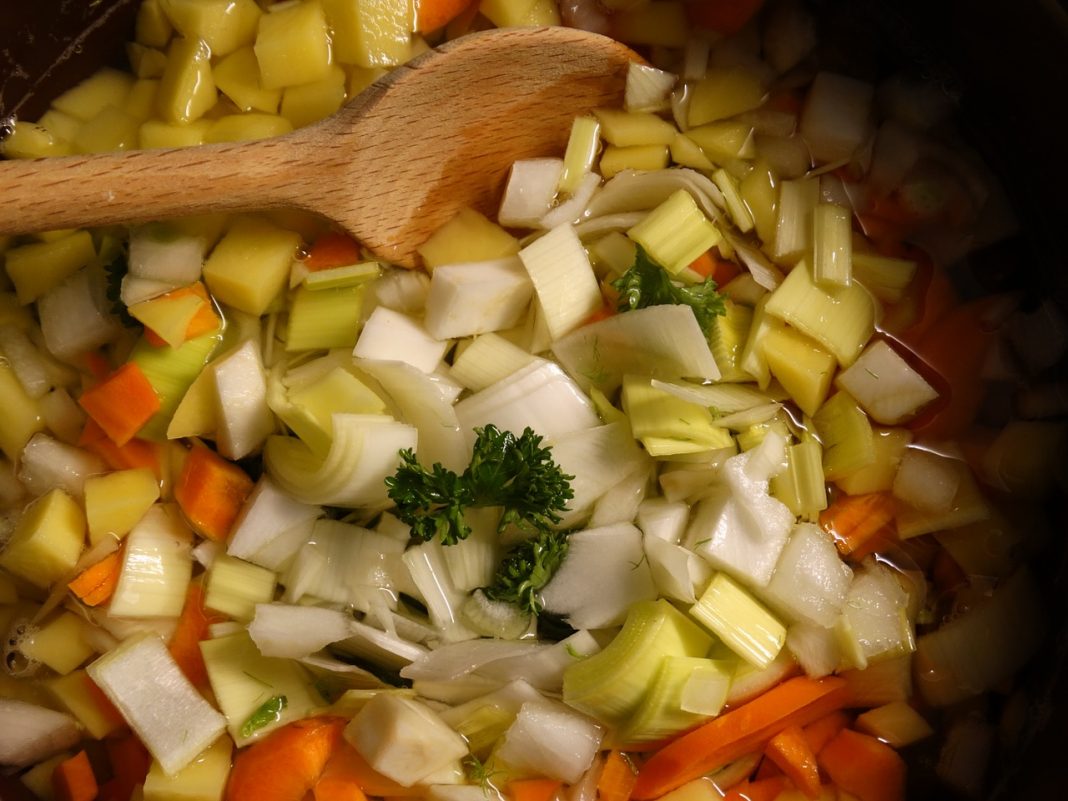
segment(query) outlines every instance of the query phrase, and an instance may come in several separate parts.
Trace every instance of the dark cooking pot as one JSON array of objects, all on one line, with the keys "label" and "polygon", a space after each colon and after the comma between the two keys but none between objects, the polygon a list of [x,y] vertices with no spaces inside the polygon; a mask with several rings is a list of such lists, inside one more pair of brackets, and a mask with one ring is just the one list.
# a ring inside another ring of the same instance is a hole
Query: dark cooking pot
[{"label": "dark cooking pot", "polygon": [[[874,80],[894,69],[938,82],[959,99],[960,119],[968,137],[1002,179],[1022,223],[1020,234],[974,254],[964,274],[975,292],[1020,291],[1029,305],[1053,297],[1062,309],[1068,309],[1068,272],[1064,268],[1064,187],[1068,185],[1068,162],[1061,154],[1068,123],[1062,88],[1068,84],[1068,16],[1062,0],[811,0],[821,16],[821,62]],[[0,126],[12,118],[36,119],[54,96],[105,63],[121,64],[140,0],[45,0],[5,4],[0,32]],[[990,799],[1065,798],[1062,746],[1068,715],[1068,682],[1057,679],[1068,670],[1068,578],[1064,571],[1066,548],[1058,534],[1066,529],[1063,497],[1049,504],[1054,546],[1034,568],[1043,581],[1052,627],[1047,649],[1029,670],[1027,680],[1033,702],[1029,732],[1015,754],[991,770]],[[0,782],[0,801],[9,796]]]}]

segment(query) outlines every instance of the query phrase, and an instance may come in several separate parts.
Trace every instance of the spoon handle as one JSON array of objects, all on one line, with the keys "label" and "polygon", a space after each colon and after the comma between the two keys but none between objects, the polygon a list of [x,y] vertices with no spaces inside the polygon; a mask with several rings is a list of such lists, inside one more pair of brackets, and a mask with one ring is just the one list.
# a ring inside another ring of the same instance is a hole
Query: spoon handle
[{"label": "spoon handle", "polygon": [[0,233],[21,233],[77,227],[141,222],[206,212],[266,209],[295,204],[286,189],[287,175],[301,175],[302,165],[292,136],[251,142],[227,143],[187,148],[0,162],[0,184],[3,194],[0,204]]}]

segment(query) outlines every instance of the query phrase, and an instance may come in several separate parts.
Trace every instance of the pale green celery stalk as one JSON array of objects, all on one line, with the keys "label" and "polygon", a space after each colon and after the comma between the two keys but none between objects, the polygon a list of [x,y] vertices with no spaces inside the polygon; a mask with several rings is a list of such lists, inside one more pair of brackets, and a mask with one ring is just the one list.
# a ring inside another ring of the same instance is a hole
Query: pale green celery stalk
[{"label": "pale green celery stalk", "polygon": [[822,450],[820,443],[810,437],[797,444],[787,447],[787,468],[771,480],[771,490],[773,495],[787,506],[794,515],[810,519],[828,506],[823,466],[821,462]]},{"label": "pale green celery stalk", "polygon": [[473,392],[480,391],[526,366],[537,358],[496,333],[486,333],[475,338],[454,361],[450,371],[450,376]]},{"label": "pale green celery stalk", "polygon": [[786,637],[786,628],[746,591],[725,573],[717,573],[702,596],[690,610],[689,614],[722,639],[734,652],[753,665],[763,669],[771,664],[784,645]]},{"label": "pale green celery stalk", "polygon": [[357,286],[371,281],[379,276],[381,272],[381,265],[376,261],[369,261],[356,264],[309,272],[303,279],[303,285],[310,290],[334,289]]},{"label": "pale green celery stalk", "polygon": [[722,192],[727,209],[736,227],[744,233],[753,229],[754,225],[753,216],[740,193],[737,180],[721,167],[711,175],[713,181]]},{"label": "pale green celery stalk", "polygon": [[778,263],[792,262],[805,256],[810,251],[813,220],[813,212],[820,199],[819,180],[811,178],[781,181],[775,237],[770,256]]},{"label": "pale green celery stalk", "polygon": [[712,352],[721,373],[720,382],[750,382],[754,378],[741,367],[742,357],[754,319],[753,310],[747,306],[725,300],[725,314],[716,316],[713,320],[710,342]]},{"label": "pale green celery stalk", "polygon": [[349,347],[356,345],[365,284],[361,284],[320,289],[312,289],[306,286],[298,288],[290,305],[286,335],[286,352]]},{"label": "pale green celery stalk", "polygon": [[583,177],[591,171],[600,148],[600,123],[596,118],[589,116],[576,117],[573,122],[564,158],[564,166],[558,186],[560,193],[571,194],[576,190]]},{"label": "pale green celery stalk", "polygon": [[662,599],[657,601],[643,601],[632,606],[621,630],[603,650],[568,667],[563,677],[563,700],[570,706],[615,726],[620,725],[638,708],[666,656],[705,656],[712,644],[712,638],[667,601]]},{"label": "pale green celery stalk", "polygon": [[732,661],[717,661],[701,657],[669,656],[664,658],[652,684],[638,708],[615,737],[619,745],[658,741],[689,729],[719,712],[725,703],[734,667]]},{"label": "pale green celery stalk", "polygon": [[653,210],[640,222],[627,231],[628,236],[644,248],[651,258],[671,273],[676,275],[722,239],[720,231],[701,211],[692,197],[686,190],[680,189]]},{"label": "pale green celery stalk", "polygon": [[228,615],[237,620],[247,622],[253,618],[256,604],[271,602],[276,584],[276,574],[267,569],[224,554],[219,554],[209,568],[205,589],[205,606]]},{"label": "pale green celery stalk", "polygon": [[764,294],[755,306],[745,342],[739,357],[738,367],[757,382],[758,386],[762,389],[766,389],[771,379],[770,370],[763,349],[763,340],[769,331],[778,323],[767,316],[765,309],[770,295]]},{"label": "pale green celery stalk", "polygon": [[821,285],[850,286],[852,282],[852,216],[850,211],[840,205],[829,203],[818,203],[813,211],[813,269],[816,282]]},{"label": "pale green celery stalk", "polygon": [[213,355],[223,338],[223,328],[216,331],[187,341],[176,348],[166,345],[158,347],[148,344],[142,336],[135,345],[128,360],[139,366],[160,399],[160,408],[139,432],[138,437],[156,440],[166,439],[166,431],[175,410],[194,380]]},{"label": "pale green celery stalk", "polygon": [[813,422],[824,448],[823,469],[826,480],[834,481],[874,463],[876,455],[873,431],[868,417],[847,392],[841,390],[824,403],[813,417]]}]

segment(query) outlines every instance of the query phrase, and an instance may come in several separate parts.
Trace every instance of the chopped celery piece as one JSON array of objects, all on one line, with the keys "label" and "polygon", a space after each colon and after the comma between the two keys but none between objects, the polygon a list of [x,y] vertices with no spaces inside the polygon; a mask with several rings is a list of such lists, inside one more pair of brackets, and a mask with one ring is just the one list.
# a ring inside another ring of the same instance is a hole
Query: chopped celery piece
[{"label": "chopped celery piece", "polygon": [[721,373],[720,382],[750,382],[753,377],[741,367],[742,356],[753,322],[755,312],[749,307],[728,300],[724,302],[725,314],[713,318],[710,339],[710,347]]},{"label": "chopped celery piece", "polygon": [[854,399],[846,391],[839,391],[822,405],[813,417],[813,422],[824,448],[823,459],[823,469],[826,480],[833,481],[857,471],[873,463],[876,457],[871,425],[868,417],[859,407]]},{"label": "chopped celery piece", "polygon": [[564,162],[557,189],[561,192],[568,194],[574,193],[582,179],[592,168],[600,148],[600,134],[601,124],[596,118],[588,116],[577,117],[573,122],[564,157]]},{"label": "chopped celery piece", "polygon": [[603,303],[597,280],[585,250],[572,225],[564,222],[519,251],[519,256],[533,284],[536,297],[552,339],[556,340],[582,325]]},{"label": "chopped celery piece", "polygon": [[636,261],[637,246],[621,232],[616,231],[608,234],[593,242],[589,247],[590,253],[599,272],[604,271],[615,277],[623,275]]},{"label": "chopped celery piece", "polygon": [[814,339],[830,351],[844,368],[855,361],[874,332],[875,303],[868,292],[860,286],[817,286],[806,262],[800,262],[789,274],[780,286],[771,294],[766,309],[767,314],[782,320]]},{"label": "chopped celery piece", "polygon": [[[727,447],[732,445],[730,435],[721,427],[717,426],[708,408],[685,400],[653,386],[649,378],[627,375],[623,380],[622,401],[623,409],[628,416],[634,437],[646,444],[647,449],[660,451],[653,456],[664,456],[673,453],[690,453]],[[651,449],[649,439],[658,446]],[[673,450],[670,443],[677,443],[677,449]]]},{"label": "chopped celery piece", "polygon": [[651,145],[636,145],[624,147],[608,146],[603,153],[599,162],[599,171],[605,179],[610,178],[625,170],[651,171],[665,169],[669,162],[669,151],[666,145],[649,144]]},{"label": "chopped celery piece", "polygon": [[678,132],[671,123],[650,112],[633,112],[605,109],[598,109],[593,112],[599,121],[603,138],[611,145],[619,147],[626,147],[642,145],[670,145]]},{"label": "chopped celery piece", "polygon": [[819,442],[812,438],[786,448],[787,462],[786,470],[771,479],[772,494],[786,505],[794,515],[810,519],[828,506],[824,473],[821,461],[823,453]]},{"label": "chopped celery piece", "polygon": [[835,371],[835,359],[833,355],[796,330],[785,327],[777,327],[768,331],[763,340],[763,349],[770,371],[803,412],[809,415],[815,414],[828,394]]},{"label": "chopped celery piece", "polygon": [[918,266],[915,261],[884,256],[868,252],[854,252],[852,258],[853,274],[855,279],[864,286],[878,299],[890,304],[898,303],[904,298],[906,290],[913,280]]},{"label": "chopped celery piece", "polygon": [[668,656],[705,656],[712,644],[712,638],[667,601],[662,599],[655,601],[642,601],[632,606],[623,627],[610,644],[598,653],[577,662],[565,669],[563,680],[563,699],[569,706],[616,726],[622,724],[638,707],[659,670],[663,659]]},{"label": "chopped celery piece", "polygon": [[786,180],[781,182],[779,192],[778,211],[774,241],[770,255],[779,263],[792,263],[803,257],[810,250],[813,227],[814,208],[819,204],[820,188],[818,179]]},{"label": "chopped celery piece", "polygon": [[725,573],[717,573],[702,596],[690,610],[690,615],[696,619],[721,638],[731,650],[751,664],[762,669],[768,667],[779,653],[786,640],[786,628],[747,592]]},{"label": "chopped celery piece", "polygon": [[303,279],[303,283],[306,288],[314,290],[335,289],[356,286],[366,283],[378,277],[381,273],[381,265],[376,261],[368,261],[350,265],[309,272]]},{"label": "chopped celery piece", "polygon": [[268,603],[273,599],[276,582],[276,576],[272,571],[225,554],[218,554],[208,572],[204,602],[206,607],[226,614],[239,621],[250,621],[255,613],[255,604]]},{"label": "chopped celery piece", "polygon": [[813,210],[813,270],[815,282],[821,285],[850,286],[852,282],[852,216],[849,210],[839,205],[831,203],[818,203]]},{"label": "chopped celery piece", "polygon": [[872,449],[875,457],[871,463],[853,472],[838,478],[834,481],[843,491],[850,495],[859,495],[877,492],[889,491],[892,487],[897,470],[905,451],[912,439],[912,434],[907,429],[897,428],[874,428],[872,432]]},{"label": "chopped celery piece", "polygon": [[692,196],[685,190],[679,189],[653,210],[639,223],[628,230],[627,235],[644,248],[651,258],[673,274],[677,274],[697,258],[719,242],[722,236],[717,228],[698,207]]},{"label": "chopped celery piece", "polygon": [[138,433],[139,437],[150,439],[165,439],[170,420],[188,389],[212,356],[222,339],[223,335],[221,329],[211,333],[188,340],[178,347],[163,346],[157,347],[150,344],[142,337],[134,347],[129,360],[139,366],[160,399],[160,408]]},{"label": "chopped celery piece", "polygon": [[616,736],[619,745],[658,741],[687,730],[711,716],[718,714],[725,702],[734,667],[732,661],[717,661],[701,657],[667,656],[661,662],[661,666],[641,703]]},{"label": "chopped celery piece", "polygon": [[531,363],[537,358],[496,333],[486,333],[477,337],[454,359],[450,372],[451,377],[473,392],[478,392],[505,378]]},{"label": "chopped celery piece", "polygon": [[768,433],[773,432],[780,436],[786,441],[790,441],[791,433],[781,413],[771,419],[762,423],[753,425],[737,434],[738,447],[744,452],[751,450],[761,444]]},{"label": "chopped celery piece", "polygon": [[365,286],[361,283],[353,286],[342,286],[320,289],[314,289],[306,285],[299,288],[290,304],[286,337],[286,350],[290,352],[296,351],[351,347],[357,342]]},{"label": "chopped celery piece", "polygon": [[725,170],[721,168],[712,173],[712,180],[721,191],[729,214],[736,227],[744,233],[753,229],[754,225],[753,215],[739,192],[738,182]]},{"label": "chopped celery piece", "polygon": [[765,294],[757,303],[754,309],[746,340],[739,358],[738,367],[756,381],[761,389],[766,389],[771,379],[770,372],[763,348],[763,340],[771,329],[779,325],[778,321],[766,315],[766,306],[770,295]]}]

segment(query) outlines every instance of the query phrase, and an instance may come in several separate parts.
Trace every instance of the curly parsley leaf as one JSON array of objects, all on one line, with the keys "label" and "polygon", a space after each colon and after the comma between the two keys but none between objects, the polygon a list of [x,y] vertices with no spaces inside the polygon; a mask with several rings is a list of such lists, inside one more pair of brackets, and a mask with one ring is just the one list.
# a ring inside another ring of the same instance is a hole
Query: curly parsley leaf
[{"label": "curly parsley leaf", "polygon": [[525,613],[538,616],[542,608],[538,593],[550,580],[566,556],[569,543],[567,532],[550,530],[545,530],[534,537],[516,545],[503,558],[494,576],[492,584],[483,590],[490,599],[512,603]]},{"label": "curly parsley leaf", "polygon": [[724,299],[717,290],[717,284],[710,276],[701,283],[687,286],[677,284],[671,280],[669,273],[649,257],[642,247],[638,246],[634,265],[623,275],[611,283],[619,294],[618,311],[623,312],[652,306],[678,304],[690,306],[700,327],[707,337],[711,333],[714,317],[726,314]]}]

